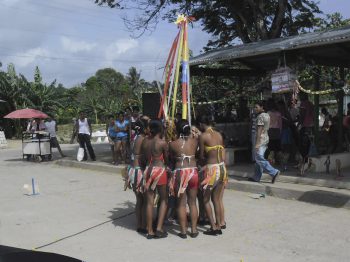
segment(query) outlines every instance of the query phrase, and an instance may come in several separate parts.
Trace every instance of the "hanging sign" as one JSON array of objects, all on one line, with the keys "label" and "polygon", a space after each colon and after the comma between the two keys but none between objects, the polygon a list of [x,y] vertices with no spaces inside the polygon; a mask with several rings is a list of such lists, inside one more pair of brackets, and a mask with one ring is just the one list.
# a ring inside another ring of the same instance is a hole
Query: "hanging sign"
[{"label": "hanging sign", "polygon": [[295,84],[296,76],[293,72],[289,67],[284,67],[276,70],[271,74],[272,92],[273,93],[283,93],[292,92]]}]

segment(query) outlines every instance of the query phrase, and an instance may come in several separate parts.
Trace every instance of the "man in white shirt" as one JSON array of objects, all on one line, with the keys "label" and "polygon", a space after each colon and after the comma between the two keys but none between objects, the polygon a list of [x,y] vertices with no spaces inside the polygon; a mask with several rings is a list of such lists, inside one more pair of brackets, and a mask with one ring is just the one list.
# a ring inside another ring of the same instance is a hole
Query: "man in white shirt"
[{"label": "man in white shirt", "polygon": [[79,143],[81,148],[84,148],[84,156],[83,160],[85,161],[87,160],[87,156],[86,147],[88,151],[92,161],[96,161],[96,157],[94,151],[92,147],[91,142],[92,129],[91,124],[86,117],[84,112],[80,112],[79,118],[76,123],[76,128],[75,128],[78,138]]},{"label": "man in white shirt", "polygon": [[61,156],[61,157],[65,157],[65,156],[62,151],[59,144],[56,134],[57,128],[56,122],[50,115],[47,120],[47,122],[45,122],[46,130],[50,135],[50,144],[51,148],[57,148]]}]

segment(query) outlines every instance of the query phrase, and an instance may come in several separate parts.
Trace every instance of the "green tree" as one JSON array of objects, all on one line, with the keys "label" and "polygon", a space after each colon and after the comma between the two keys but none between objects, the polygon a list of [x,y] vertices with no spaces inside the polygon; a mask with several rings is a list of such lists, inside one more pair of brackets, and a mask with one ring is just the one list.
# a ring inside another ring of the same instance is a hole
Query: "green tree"
[{"label": "green tree", "polygon": [[125,106],[126,102],[131,95],[127,81],[125,79],[124,75],[118,72],[112,68],[105,68],[97,71],[95,75],[89,78],[84,84],[84,91],[85,92],[81,93],[80,100],[83,108],[93,114],[97,124],[99,121],[99,119],[104,118],[107,114],[115,113],[119,110],[121,110],[123,106]]},{"label": "green tree", "polygon": [[42,83],[42,76],[40,70],[36,66],[34,76],[34,82],[31,83],[31,90],[32,90],[30,98],[35,108],[46,113],[55,114],[58,109],[59,108],[63,107],[62,102],[62,97],[58,93],[56,86],[56,79],[49,85]]},{"label": "green tree", "polygon": [[72,119],[73,118],[77,118],[79,114],[79,113],[83,108],[81,96],[82,98],[84,95],[85,89],[81,86],[74,86],[74,87],[66,89],[64,89],[63,95],[62,108],[61,108],[56,112],[57,116],[60,120],[60,122],[66,123],[70,123]]},{"label": "green tree", "polygon": [[[204,30],[214,37],[207,45],[211,47],[217,47],[231,45],[237,38],[246,43],[262,40],[276,38],[285,35],[294,35],[301,31],[307,30],[311,30],[318,21],[316,14],[322,13],[318,7],[318,2],[311,0],[221,0],[214,1],[202,0],[163,0],[159,1],[149,0],[139,0],[137,9],[141,13],[126,19],[126,26],[134,31],[143,33],[146,30],[152,30],[161,18],[173,22],[176,18],[177,14],[182,13],[193,17],[200,22]],[[113,8],[135,8],[133,1],[103,0],[94,0],[99,5],[107,5]]]},{"label": "green tree", "polygon": [[[7,112],[10,112],[19,109],[25,108],[32,105],[32,103],[28,96],[31,92],[29,83],[23,75],[17,75],[14,64],[9,64],[7,68],[7,72],[0,72],[0,98],[6,101],[6,106]],[[20,120],[14,121],[15,131],[16,136],[19,137],[22,130]]]},{"label": "green tree", "polygon": [[102,93],[103,92],[102,87],[97,80],[96,76],[91,76],[86,82],[84,86],[84,92],[79,95],[81,95],[81,99],[82,105],[85,110],[94,114],[95,122],[95,123],[99,124],[99,114],[103,106],[101,105]]},{"label": "green tree", "polygon": [[15,110],[27,107],[32,105],[32,102],[27,95],[31,93],[29,81],[22,75],[17,76],[14,64],[9,64],[7,70],[7,74],[6,72],[7,79],[6,83],[1,91],[2,95],[9,104],[11,109],[11,110]]},{"label": "green tree", "polygon": [[136,68],[135,67],[131,67],[126,77],[130,88],[132,92],[133,97],[135,102],[136,100],[139,107],[142,103],[142,93],[144,93],[147,89],[148,84],[147,83],[144,79],[141,79],[141,72],[138,72]]},{"label": "green tree", "polygon": [[345,26],[350,25],[350,19],[344,19],[342,15],[340,13],[336,12],[336,13],[329,14],[328,13],[324,19],[320,19],[316,25],[318,28],[318,30],[322,30],[329,29],[337,28]]}]

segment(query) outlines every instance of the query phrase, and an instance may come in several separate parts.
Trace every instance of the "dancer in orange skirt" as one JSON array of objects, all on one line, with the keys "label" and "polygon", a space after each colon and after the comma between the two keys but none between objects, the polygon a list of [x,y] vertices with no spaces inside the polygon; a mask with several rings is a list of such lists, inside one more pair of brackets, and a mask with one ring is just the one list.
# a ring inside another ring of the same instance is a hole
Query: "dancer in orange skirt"
[{"label": "dancer in orange skirt", "polygon": [[170,186],[175,189],[175,193],[178,198],[177,205],[177,212],[181,230],[181,232],[177,235],[182,238],[187,238],[187,226],[186,203],[186,199],[189,206],[191,219],[191,231],[190,235],[193,239],[198,236],[197,226],[198,214],[198,209],[196,203],[196,201],[199,184],[197,166],[195,156],[198,146],[198,139],[191,136],[191,128],[187,120],[180,120],[177,124],[177,129],[178,139],[170,143],[169,147],[171,160],[175,167],[172,179],[174,186]]},{"label": "dancer in orange skirt", "polygon": [[145,130],[149,122],[143,119],[141,119],[136,121],[135,126],[134,124],[135,136],[134,141],[131,141],[132,150],[131,159],[131,164],[128,170],[128,178],[127,183],[130,188],[132,188],[136,196],[136,202],[135,211],[137,223],[137,232],[147,234],[146,226],[146,222],[145,215],[143,211],[143,207],[145,203],[145,199],[143,192],[143,173],[141,167],[141,146],[145,137]]},{"label": "dancer in orange skirt", "polygon": [[[163,130],[162,123],[158,120],[151,120],[149,124],[150,133],[150,137],[144,140],[141,151],[147,162],[148,168],[145,169],[144,174],[145,183],[144,188],[147,200],[146,206],[147,236],[148,239],[157,238],[163,238],[167,236],[167,234],[163,229],[163,224],[167,209],[167,200],[168,196],[167,191],[167,175],[166,164],[168,157],[168,144],[163,138]],[[160,197],[160,205],[158,213],[158,219],[155,233],[152,226],[153,220],[153,206],[156,190],[156,189]]]}]

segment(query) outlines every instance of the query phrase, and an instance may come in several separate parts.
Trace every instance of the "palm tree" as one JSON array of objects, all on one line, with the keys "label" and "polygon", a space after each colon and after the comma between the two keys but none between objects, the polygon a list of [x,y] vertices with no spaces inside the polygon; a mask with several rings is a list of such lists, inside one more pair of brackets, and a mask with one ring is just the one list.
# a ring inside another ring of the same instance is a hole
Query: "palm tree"
[{"label": "palm tree", "polygon": [[141,71],[137,73],[137,69],[135,67],[131,67],[127,75],[127,80],[132,93],[137,100],[139,105],[141,105],[142,101],[142,93],[144,93],[147,87],[146,86],[146,81],[143,79],[141,79]]}]

